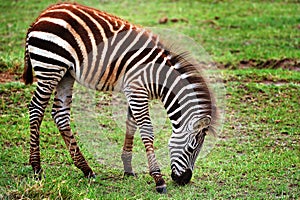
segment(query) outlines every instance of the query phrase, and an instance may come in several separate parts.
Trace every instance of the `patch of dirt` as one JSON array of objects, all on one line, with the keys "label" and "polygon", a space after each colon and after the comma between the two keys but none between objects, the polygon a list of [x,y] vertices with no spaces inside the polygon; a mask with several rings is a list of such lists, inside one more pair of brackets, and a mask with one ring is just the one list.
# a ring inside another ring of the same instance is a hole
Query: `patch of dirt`
[{"label": "patch of dirt", "polygon": [[260,82],[266,85],[271,85],[280,86],[284,85],[288,83],[287,81],[278,81],[272,82],[274,81],[264,80],[266,81],[262,81]]},{"label": "patch of dirt", "polygon": [[230,63],[222,64],[217,64],[218,68],[225,69],[223,68],[244,69],[250,68],[265,69],[284,69],[296,71],[300,71],[300,59],[293,59],[286,58],[282,59],[278,59],[258,60],[253,59],[247,60],[241,60],[239,63],[235,64]]},{"label": "patch of dirt", "polygon": [[2,83],[11,82],[18,81],[22,81],[21,76],[20,74],[16,74],[8,71],[4,72],[0,72],[0,84]]},{"label": "patch of dirt", "polygon": [[167,21],[173,22],[171,23],[183,22],[188,23],[188,20],[185,18],[173,18],[169,19],[169,18],[165,16],[165,17],[160,18],[158,21],[159,24],[165,24],[169,22]]}]

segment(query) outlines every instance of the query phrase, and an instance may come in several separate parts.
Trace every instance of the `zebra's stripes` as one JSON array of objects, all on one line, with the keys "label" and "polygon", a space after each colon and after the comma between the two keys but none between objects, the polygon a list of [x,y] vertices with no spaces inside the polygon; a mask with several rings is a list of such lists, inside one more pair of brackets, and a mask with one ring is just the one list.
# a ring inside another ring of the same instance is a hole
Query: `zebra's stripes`
[{"label": "zebra's stripes", "polygon": [[164,106],[172,123],[173,132],[169,142],[171,159],[172,177],[178,184],[185,185],[191,178],[195,161],[203,142],[207,131],[211,129],[211,122],[216,116],[211,93],[205,80],[197,70],[197,66],[182,55],[172,52],[159,41],[158,37],[142,28],[107,13],[76,4],[63,3],[51,6],[43,12],[39,16],[29,29],[26,37],[25,66],[23,77],[26,84],[33,83],[32,67],[37,78],[37,88],[29,105],[30,119],[30,162],[36,174],[41,172],[39,145],[39,128],[51,94],[56,89],[52,112],[53,118],[68,148],[76,166],[88,177],[94,176],[94,173],[82,155],[70,128],[70,108],[72,100],[72,89],[75,80],[81,84],[93,89],[104,91],[121,90],[125,93],[129,104],[125,138],[122,156],[125,174],[134,175],[131,163],[134,134],[138,126],[146,149],[150,174],[155,179],[157,192],[166,192],[166,186],[156,160],[153,146],[154,136],[149,112],[148,101],[152,99],[160,99]]}]

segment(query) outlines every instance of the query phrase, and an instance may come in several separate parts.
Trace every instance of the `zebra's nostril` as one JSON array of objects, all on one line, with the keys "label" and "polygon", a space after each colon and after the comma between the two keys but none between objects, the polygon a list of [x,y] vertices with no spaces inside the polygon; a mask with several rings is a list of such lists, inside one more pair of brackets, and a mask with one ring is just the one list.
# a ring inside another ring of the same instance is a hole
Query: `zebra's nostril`
[{"label": "zebra's nostril", "polygon": [[187,184],[191,180],[192,174],[192,170],[190,169],[188,169],[180,175],[179,176],[172,171],[171,178],[172,176],[173,182],[174,180],[177,184],[182,186]]}]

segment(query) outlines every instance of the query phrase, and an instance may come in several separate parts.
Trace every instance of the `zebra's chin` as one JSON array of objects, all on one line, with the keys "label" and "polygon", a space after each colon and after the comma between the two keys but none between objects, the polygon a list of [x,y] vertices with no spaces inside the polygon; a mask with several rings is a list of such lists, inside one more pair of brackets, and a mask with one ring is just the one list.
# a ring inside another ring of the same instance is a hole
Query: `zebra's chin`
[{"label": "zebra's chin", "polygon": [[180,175],[178,175],[173,171],[172,170],[171,176],[173,180],[174,181],[179,185],[183,186],[184,185],[188,184],[190,181],[192,177],[192,170],[190,169],[185,169],[187,170]]}]

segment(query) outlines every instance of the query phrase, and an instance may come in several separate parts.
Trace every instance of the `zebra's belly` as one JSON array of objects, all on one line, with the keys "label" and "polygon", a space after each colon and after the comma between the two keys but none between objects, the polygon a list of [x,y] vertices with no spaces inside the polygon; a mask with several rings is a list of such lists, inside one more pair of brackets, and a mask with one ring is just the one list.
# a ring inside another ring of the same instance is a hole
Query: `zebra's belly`
[{"label": "zebra's belly", "polygon": [[118,79],[114,76],[112,75],[105,78],[104,77],[103,75],[98,77],[96,76],[89,78],[89,76],[86,76],[82,77],[82,74],[80,77],[80,73],[75,73],[75,71],[73,69],[69,70],[69,71],[73,78],[80,84],[88,88],[99,91],[120,91],[122,83],[121,82],[122,78],[118,78]]}]

